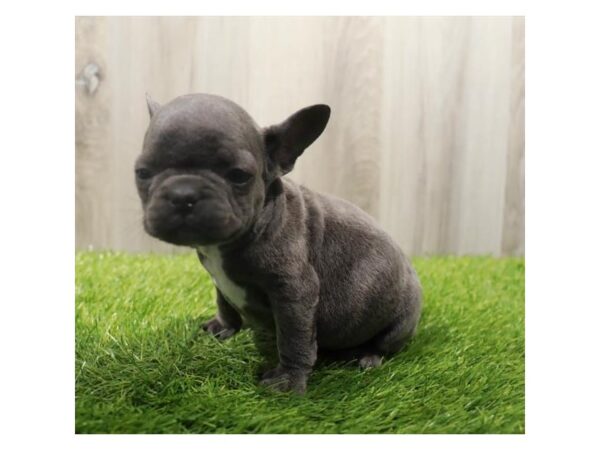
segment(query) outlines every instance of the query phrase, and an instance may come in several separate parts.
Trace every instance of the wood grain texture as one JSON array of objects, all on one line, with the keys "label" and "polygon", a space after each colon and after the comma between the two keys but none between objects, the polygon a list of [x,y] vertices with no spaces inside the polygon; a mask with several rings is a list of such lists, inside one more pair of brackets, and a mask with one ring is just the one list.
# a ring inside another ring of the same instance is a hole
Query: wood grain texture
[{"label": "wood grain texture", "polygon": [[509,136],[507,151],[506,179],[502,249],[502,254],[507,255],[517,254],[524,255],[525,235],[525,153],[525,26],[525,20],[522,16],[514,20],[512,26],[512,34],[511,94]]},{"label": "wood grain texture", "polygon": [[507,17],[90,17],[76,19],[76,78],[89,61],[100,66],[100,83],[92,95],[80,83],[76,87],[76,246],[138,251],[176,252],[183,251],[145,236],[141,224],[141,210],[134,185],[133,164],[140,150],[148,118],[143,95],[148,91],[160,103],[189,92],[206,92],[222,95],[239,103],[263,126],[279,122],[303,106],[325,102],[332,107],[332,118],[324,135],[304,153],[290,177],[310,187],[349,199],[375,217],[409,254],[468,254],[523,255],[524,246],[524,19]]},{"label": "wood grain texture", "polygon": [[85,248],[92,246],[105,248],[113,245],[115,230],[112,220],[110,186],[105,181],[114,176],[111,162],[110,141],[111,135],[110,118],[111,114],[110,99],[111,93],[106,82],[104,69],[107,65],[105,50],[107,42],[107,21],[103,18],[76,18],[76,79],[82,81],[84,68],[92,62],[101,67],[98,76],[100,87],[90,94],[84,84],[76,84],[75,123],[75,138],[76,148],[75,159],[76,181],[76,248]]}]

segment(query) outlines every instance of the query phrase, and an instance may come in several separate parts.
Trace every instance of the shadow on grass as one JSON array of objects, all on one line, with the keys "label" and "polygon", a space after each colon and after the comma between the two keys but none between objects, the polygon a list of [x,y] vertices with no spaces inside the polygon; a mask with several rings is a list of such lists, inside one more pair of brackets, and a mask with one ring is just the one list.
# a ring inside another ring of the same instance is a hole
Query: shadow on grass
[{"label": "shadow on grass", "polygon": [[453,346],[451,333],[443,322],[425,324],[404,350],[386,359],[381,367],[364,371],[359,370],[355,361],[344,362],[320,359],[309,381],[309,386],[305,396],[272,392],[257,383],[264,359],[257,349],[250,331],[244,330],[226,341],[220,341],[202,331],[201,326],[209,317],[172,318],[153,330],[141,328],[127,331],[125,339],[115,336],[110,339],[96,333],[81,340],[78,332],[77,360],[78,372],[77,382],[76,429],[77,433],[151,433],[158,432],[181,433],[232,432],[270,432],[278,415],[296,418],[288,432],[308,432],[315,427],[322,432],[373,432],[361,420],[361,415],[367,411],[375,416],[382,414],[377,430],[396,433],[402,423],[414,426],[409,415],[403,418],[397,408],[404,412],[426,395],[428,389],[444,389],[441,384],[423,385],[418,380],[431,379],[427,373],[433,361]]},{"label": "shadow on grass", "polygon": [[[124,337],[115,336],[107,339],[92,331],[84,336],[79,331],[77,337],[77,396],[100,395],[104,401],[114,396],[131,399],[133,405],[140,405],[150,400],[148,394],[155,401],[159,399],[161,394],[183,394],[185,389],[197,390],[194,386],[217,385],[221,384],[223,388],[246,389],[255,384],[257,392],[269,392],[256,386],[260,373],[277,362],[271,358],[266,358],[259,352],[250,330],[243,330],[228,340],[221,341],[203,331],[201,327],[208,317],[170,319],[162,328],[152,331],[141,329]],[[407,364],[431,354],[434,347],[438,351],[446,336],[443,325],[427,326],[400,352],[384,359],[384,365],[375,371]],[[335,372],[337,376],[354,375],[359,371],[355,360],[342,361],[320,356],[308,387],[317,387],[322,374]]]}]

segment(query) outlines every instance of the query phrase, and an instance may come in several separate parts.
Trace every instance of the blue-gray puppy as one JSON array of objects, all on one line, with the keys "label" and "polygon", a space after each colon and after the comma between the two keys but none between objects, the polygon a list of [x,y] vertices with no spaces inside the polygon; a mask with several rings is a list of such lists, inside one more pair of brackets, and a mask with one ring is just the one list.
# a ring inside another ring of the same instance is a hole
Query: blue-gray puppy
[{"label": "blue-gray puppy", "polygon": [[261,129],[241,107],[223,97],[202,94],[180,96],[163,106],[147,98],[151,119],[135,169],[137,186],[144,210],[144,227],[150,235],[170,243],[194,248],[216,285],[218,314],[203,326],[205,330],[222,339],[230,337],[245,324],[261,336],[272,335],[278,358],[277,366],[261,375],[261,383],[279,390],[302,392],[319,353],[357,358],[361,367],[379,366],[383,356],[399,351],[415,332],[421,311],[421,288],[416,273],[395,242],[362,210],[343,200],[314,192],[282,177],[292,169],[296,160],[323,132],[331,114],[327,105],[314,105],[300,110],[278,125]]}]

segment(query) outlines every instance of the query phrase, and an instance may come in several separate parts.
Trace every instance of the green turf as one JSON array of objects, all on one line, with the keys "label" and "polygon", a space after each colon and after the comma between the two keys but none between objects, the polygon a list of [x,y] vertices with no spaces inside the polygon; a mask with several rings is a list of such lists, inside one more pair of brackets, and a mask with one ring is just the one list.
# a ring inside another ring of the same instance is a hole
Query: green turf
[{"label": "green turf", "polygon": [[353,364],[321,364],[310,377],[306,396],[273,393],[256,385],[256,372],[261,361],[252,343],[250,331],[243,331],[224,343],[197,331],[201,323],[215,314],[214,291],[208,277],[193,254],[178,256],[134,255],[111,253],[78,253],[76,257],[76,432],[82,433],[524,433],[524,260],[453,257],[415,259],[414,263],[424,287],[424,308],[420,329],[409,347],[377,368],[360,372]]}]

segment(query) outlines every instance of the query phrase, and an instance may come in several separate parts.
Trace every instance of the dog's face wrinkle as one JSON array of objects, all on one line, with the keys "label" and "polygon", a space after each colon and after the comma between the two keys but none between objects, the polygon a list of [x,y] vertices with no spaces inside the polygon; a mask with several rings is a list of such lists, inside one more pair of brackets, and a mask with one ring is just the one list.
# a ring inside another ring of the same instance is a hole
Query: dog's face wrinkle
[{"label": "dog's face wrinkle", "polygon": [[[262,180],[262,161],[257,161],[253,153],[245,149],[241,144],[230,139],[216,138],[216,133],[205,140],[196,141],[186,146],[172,144],[174,136],[170,136],[166,139],[157,139],[153,146],[145,142],[144,149],[136,164],[136,168],[142,168],[152,175],[150,179],[136,179],[136,181],[144,212],[144,224],[147,231],[153,236],[170,243],[193,246],[199,243],[217,242],[242,233],[251,227],[258,213],[264,197],[264,184]],[[190,214],[193,219],[181,220],[176,216],[168,201],[169,187],[183,178],[198,191],[198,202]],[[251,176],[247,183],[236,184],[227,180],[228,172],[235,169]],[[194,229],[194,223],[198,232],[197,240],[189,229]],[[177,234],[178,227],[182,233]],[[181,238],[185,234],[185,239]]]}]

